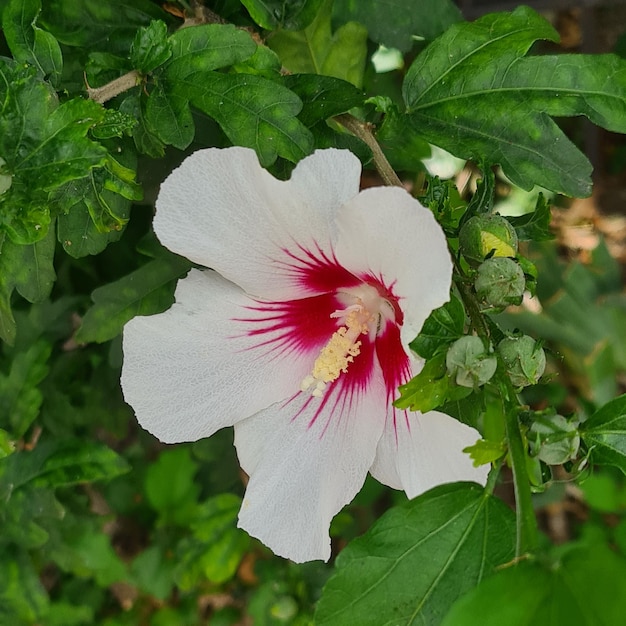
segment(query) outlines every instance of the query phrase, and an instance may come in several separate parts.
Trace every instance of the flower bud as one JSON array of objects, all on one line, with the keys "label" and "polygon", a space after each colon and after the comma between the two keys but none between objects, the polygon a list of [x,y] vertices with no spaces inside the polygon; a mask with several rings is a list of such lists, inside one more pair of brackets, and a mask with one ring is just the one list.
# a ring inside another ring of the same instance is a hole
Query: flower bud
[{"label": "flower bud", "polygon": [[562,416],[557,414],[541,415],[536,418],[531,427],[529,434],[529,438],[531,445],[531,452],[542,461],[549,465],[559,465],[575,458],[577,455],[580,444],[580,437],[578,431],[577,424],[571,422]]},{"label": "flower bud", "polygon": [[482,385],[489,381],[495,372],[497,365],[497,360],[495,356],[488,353],[482,340],[476,336],[463,336],[453,343],[448,350],[446,357],[447,371],[459,386],[474,388]]},{"label": "flower bud", "polygon": [[521,267],[514,260],[507,258],[492,258],[486,260],[479,266],[475,283],[476,293],[482,301],[492,307],[505,307],[512,304],[520,304],[525,290],[525,276]]},{"label": "flower bud", "polygon": [[499,215],[490,214],[474,216],[465,223],[459,234],[459,242],[460,250],[466,260],[473,265],[478,265],[491,255],[493,257],[515,257],[517,252],[518,238],[514,228],[507,220]]},{"label": "flower bud", "polygon": [[508,337],[501,341],[497,347],[497,351],[505,366],[509,377],[513,385],[517,387],[522,387],[535,384],[543,374],[546,364],[546,358],[540,342],[535,341],[532,337],[525,335],[520,337]]}]

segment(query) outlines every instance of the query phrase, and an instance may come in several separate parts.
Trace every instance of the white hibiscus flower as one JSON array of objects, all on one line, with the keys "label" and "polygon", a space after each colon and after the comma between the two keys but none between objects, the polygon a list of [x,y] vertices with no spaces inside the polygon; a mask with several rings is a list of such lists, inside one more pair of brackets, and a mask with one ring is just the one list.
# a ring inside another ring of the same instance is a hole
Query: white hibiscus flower
[{"label": "white hibiscus flower", "polygon": [[360,162],[348,151],[320,150],[298,163],[289,181],[279,181],[261,168],[253,151],[241,148],[201,150],[192,155],[164,181],[156,204],[155,233],[167,248],[210,270],[193,270],[177,285],[175,305],[162,314],[132,319],[124,330],[123,392],[142,426],[166,443],[191,441],[206,437],[226,426],[235,425],[235,443],[242,468],[250,476],[238,524],[278,554],[299,562],[330,557],[330,519],[359,492],[368,471],[381,482],[414,496],[438,484],[462,479],[485,480],[487,468],[474,468],[462,449],[476,441],[479,433],[441,412],[410,413],[391,406],[398,388],[422,368],[408,347],[432,310],[449,300],[452,266],[443,233],[430,212],[399,187],[374,188],[359,192]]}]

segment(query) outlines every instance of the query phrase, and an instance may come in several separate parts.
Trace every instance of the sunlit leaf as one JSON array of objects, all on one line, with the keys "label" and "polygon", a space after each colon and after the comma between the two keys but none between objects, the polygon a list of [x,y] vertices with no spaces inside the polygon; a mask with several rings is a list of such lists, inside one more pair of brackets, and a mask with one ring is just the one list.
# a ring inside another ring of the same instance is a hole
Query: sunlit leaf
[{"label": "sunlit leaf", "polygon": [[318,606],[315,623],[321,626],[342,626],[351,622],[363,626],[398,626],[422,624],[438,624],[455,601],[514,555],[514,513],[499,500],[487,495],[476,484],[458,483],[438,487],[401,506],[391,509],[364,535],[356,539],[341,552],[336,563],[336,571],[326,586]]},{"label": "sunlit leaf", "polygon": [[403,93],[414,132],[457,156],[501,165],[508,178],[517,185],[529,191],[534,185],[575,196],[589,196],[591,165],[550,117],[585,115],[594,123],[613,131],[626,132],[626,61],[612,55],[587,55],[524,56],[532,44],[539,39],[556,40],[558,36],[550,24],[528,7],[520,7],[512,13],[498,13],[485,16],[474,22],[455,25],[423,51],[410,67],[403,86]]}]

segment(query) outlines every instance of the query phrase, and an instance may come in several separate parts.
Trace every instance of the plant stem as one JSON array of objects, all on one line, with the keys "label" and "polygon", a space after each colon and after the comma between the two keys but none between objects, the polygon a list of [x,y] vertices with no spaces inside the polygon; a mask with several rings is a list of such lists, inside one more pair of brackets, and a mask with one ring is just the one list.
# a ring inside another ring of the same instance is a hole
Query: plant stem
[{"label": "plant stem", "polygon": [[463,301],[465,308],[470,320],[471,325],[478,335],[488,344],[490,335],[489,331],[479,307],[477,300],[465,281],[465,275],[458,261],[455,257],[454,252],[450,249],[450,253],[454,260],[455,270],[459,278],[456,283]]},{"label": "plant stem", "polygon": [[370,129],[370,125],[362,122],[351,115],[347,114],[343,114],[332,118],[365,143],[371,149],[373,156],[374,164],[382,179],[385,185],[403,187],[403,184],[389,163],[376,139]]},{"label": "plant stem", "polygon": [[538,531],[537,522],[532,502],[529,477],[526,462],[526,453],[516,407],[516,394],[506,376],[503,372],[499,377],[499,384],[502,400],[505,422],[506,435],[509,448],[509,456],[513,474],[515,499],[516,503],[516,526],[517,530],[516,551],[516,559],[536,550],[538,542]]},{"label": "plant stem", "polygon": [[102,104],[122,93],[140,84],[143,78],[140,72],[135,69],[125,74],[101,87],[95,88],[87,87],[88,98]]}]

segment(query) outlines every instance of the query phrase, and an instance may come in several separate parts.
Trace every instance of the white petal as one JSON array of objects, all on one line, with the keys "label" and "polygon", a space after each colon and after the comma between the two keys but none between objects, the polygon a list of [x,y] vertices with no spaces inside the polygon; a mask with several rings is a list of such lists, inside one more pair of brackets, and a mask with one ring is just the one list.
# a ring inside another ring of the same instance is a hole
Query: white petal
[{"label": "white petal", "polygon": [[292,261],[285,251],[302,254],[300,246],[311,252],[320,251],[330,254],[335,212],[346,201],[357,194],[360,180],[360,162],[351,152],[339,150],[321,150],[302,160],[295,169],[289,181],[278,181],[260,166],[253,150],[237,147],[225,149],[208,149],[195,152],[163,182],[157,201],[154,229],[161,242],[171,250],[199,264],[212,268],[251,294],[275,299],[294,298],[299,287],[285,265]]},{"label": "white petal", "polygon": [[444,234],[431,212],[402,189],[395,187],[366,189],[340,209],[337,218],[339,235],[335,251],[338,261],[348,269],[359,275],[366,272],[382,280],[400,300],[400,304],[405,316],[402,332],[402,341],[408,353],[408,344],[415,338],[431,311],[448,301],[452,274],[452,263]]},{"label": "white petal", "polygon": [[436,411],[425,413],[406,413],[411,428],[407,427],[404,413],[399,414],[395,429],[390,419],[386,426],[385,431],[379,442],[376,459],[370,471],[377,480],[394,488],[404,490],[410,499],[440,484],[459,481],[474,481],[484,485],[490,466],[474,467],[469,456],[461,451],[474,443],[481,437],[477,431],[447,415]]},{"label": "white petal", "polygon": [[132,406],[142,427],[166,443],[196,440],[210,435],[218,429],[250,416],[273,403],[293,395],[311,364],[296,358],[268,358],[265,350],[251,349],[259,339],[242,335],[241,323],[233,322],[252,301],[236,286],[211,271],[192,270],[189,275],[178,283],[175,304],[163,314],[135,318],[126,325],[123,340],[124,360],[121,383],[126,401]]},{"label": "white petal", "polygon": [[235,425],[235,442],[242,467],[251,475],[239,518],[239,525],[251,535],[259,539],[279,555],[297,562],[320,559],[328,560],[331,554],[329,528],[332,519],[360,490],[373,459],[384,421],[384,390],[379,371],[364,395],[341,410],[341,403],[348,399],[339,397],[340,406],[332,413],[335,396],[331,396],[315,421],[310,424],[314,409],[327,398],[313,398],[302,392],[290,404],[274,406],[251,418]]}]

